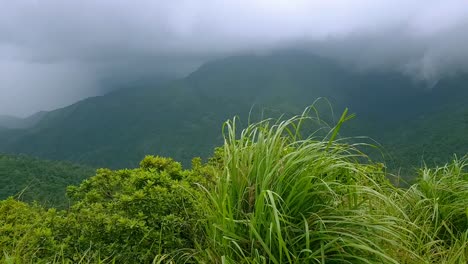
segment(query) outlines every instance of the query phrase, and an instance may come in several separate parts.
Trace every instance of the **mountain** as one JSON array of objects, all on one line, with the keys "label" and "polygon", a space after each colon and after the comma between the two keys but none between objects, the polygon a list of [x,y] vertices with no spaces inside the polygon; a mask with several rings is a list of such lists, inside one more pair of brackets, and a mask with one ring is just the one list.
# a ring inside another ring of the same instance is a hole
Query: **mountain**
[{"label": "mountain", "polygon": [[[213,147],[222,143],[221,126],[226,119],[238,115],[245,124],[250,113],[253,119],[263,115],[274,116],[282,112],[298,114],[319,97],[325,97],[329,99],[337,116],[346,106],[359,117],[344,128],[343,134],[351,136],[368,135],[380,142],[390,153],[396,164],[408,165],[406,157],[419,157],[423,154],[419,146],[439,139],[446,143],[442,152],[424,156],[430,161],[448,159],[452,153],[466,154],[468,145],[456,145],[455,141],[466,143],[466,125],[458,120],[464,120],[468,101],[468,75],[460,75],[441,80],[430,90],[425,85],[397,72],[377,72],[357,73],[330,60],[306,53],[286,51],[264,56],[247,55],[227,58],[205,64],[187,77],[170,82],[156,83],[143,83],[102,96],[89,98],[67,107],[46,113],[36,125],[30,128],[0,131],[0,151],[12,153],[23,153],[56,160],[68,160],[93,166],[118,168],[133,167],[147,154],[156,154],[170,156],[187,164],[193,156],[208,157],[212,152]],[[326,114],[327,110],[320,110]]]},{"label": "mountain", "polygon": [[66,202],[65,195],[65,190],[67,186],[80,183],[84,179],[94,175],[95,170],[89,167],[66,162],[46,160],[20,155],[10,155],[0,154],[0,201],[10,196],[16,196],[22,200],[29,201],[36,200],[43,204],[56,206],[62,205]]},{"label": "mountain", "polygon": [[21,118],[7,115],[0,115],[0,128],[7,129],[21,129],[28,128],[32,127],[38,123],[47,113],[46,111],[41,111],[25,118]]}]

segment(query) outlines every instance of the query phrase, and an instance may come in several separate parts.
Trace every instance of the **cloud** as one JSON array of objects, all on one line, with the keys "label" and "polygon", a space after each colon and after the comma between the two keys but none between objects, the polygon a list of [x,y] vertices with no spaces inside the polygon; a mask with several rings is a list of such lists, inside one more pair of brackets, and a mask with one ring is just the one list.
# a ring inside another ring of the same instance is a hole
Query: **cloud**
[{"label": "cloud", "polygon": [[[364,70],[387,68],[401,71],[423,80],[435,80],[445,75],[468,70],[468,36],[465,32],[468,25],[468,2],[464,0],[427,1],[381,0],[337,0],[333,1],[305,0],[180,0],[163,1],[143,0],[138,1],[108,0],[20,0],[14,1],[0,0],[0,76],[0,113],[26,114],[41,109],[49,109],[73,100],[102,92],[101,80],[117,76],[127,81],[154,74],[185,74],[207,60],[238,53],[254,51],[265,51],[292,46],[300,46],[320,54],[333,57]],[[29,100],[22,109],[5,98],[13,94],[18,98],[28,93],[45,95]]]},{"label": "cloud", "polygon": [[91,96],[99,94],[99,89],[95,86],[96,80],[92,73],[86,71],[84,65],[73,65],[69,63],[64,64],[60,63],[47,64],[41,63],[27,63],[20,61],[11,61],[7,62],[0,62],[0,90],[1,94],[0,99],[0,111],[4,111],[7,114],[26,115],[41,109],[49,109],[52,105],[54,108],[65,106],[83,98],[83,95]]}]

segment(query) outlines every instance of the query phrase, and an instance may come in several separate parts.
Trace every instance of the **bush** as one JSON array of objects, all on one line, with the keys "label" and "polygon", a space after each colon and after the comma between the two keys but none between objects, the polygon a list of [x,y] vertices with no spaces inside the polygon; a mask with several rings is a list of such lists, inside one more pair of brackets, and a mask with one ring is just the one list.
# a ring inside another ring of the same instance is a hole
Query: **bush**
[{"label": "bush", "polygon": [[83,260],[83,256],[87,256],[93,262],[102,255],[106,259],[123,263],[135,262],[146,263],[151,262],[156,256],[171,253],[180,249],[195,249],[195,239],[202,237],[201,228],[204,224],[204,197],[197,186],[195,180],[207,180],[209,169],[197,162],[197,168],[191,171],[183,171],[180,164],[168,158],[146,156],[139,169],[114,171],[107,169],[99,169],[96,175],[77,186],[68,187],[68,194],[74,203],[67,212],[46,211],[37,205],[29,205],[9,199],[0,203],[1,248],[7,252],[17,254],[23,260],[34,260],[34,262],[60,260],[75,263]]},{"label": "bush", "polygon": [[29,205],[25,203],[8,198],[7,200],[0,201],[0,247],[2,254],[0,258],[1,263],[6,262],[7,257],[11,261],[15,261],[32,262],[33,260],[46,258],[54,255],[60,250],[60,244],[55,238],[52,226],[53,221],[58,216],[55,209],[46,210],[36,204]]},{"label": "bush", "polygon": [[123,262],[136,261],[144,263],[149,262],[158,254],[166,254],[182,248],[194,248],[195,238],[200,236],[200,228],[204,222],[202,194],[187,179],[189,172],[183,171],[181,165],[171,159],[159,157],[148,156],[142,161],[140,169],[112,171],[105,169],[98,170],[97,175],[85,181],[78,187],[70,187],[67,192],[71,198],[75,202],[63,225],[64,230],[58,233],[68,234],[63,239],[67,240],[69,249],[81,251],[87,250],[98,251],[104,256],[112,256],[116,259]]}]

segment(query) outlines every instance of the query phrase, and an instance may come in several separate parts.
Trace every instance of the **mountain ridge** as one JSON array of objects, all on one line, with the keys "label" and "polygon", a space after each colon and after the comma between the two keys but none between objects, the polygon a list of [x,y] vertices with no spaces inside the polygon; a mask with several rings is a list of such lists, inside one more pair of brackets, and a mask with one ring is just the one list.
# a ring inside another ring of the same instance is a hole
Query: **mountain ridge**
[{"label": "mountain ridge", "polygon": [[[49,112],[37,125],[29,129],[2,131],[0,135],[0,150],[13,153],[21,153],[54,159],[61,159],[98,166],[117,168],[122,167],[133,167],[147,154],[159,154],[173,157],[188,164],[193,156],[209,157],[213,147],[222,143],[221,124],[236,114],[246,121],[252,106],[258,106],[258,110],[268,108],[278,112],[297,113],[319,97],[329,98],[337,113],[346,107],[358,114],[358,121],[351,125],[350,134],[374,136],[385,130],[390,130],[404,120],[411,120],[453,101],[462,102],[468,98],[463,83],[468,82],[468,76],[460,76],[441,81],[431,92],[408,77],[397,73],[356,73],[345,69],[332,61],[304,53],[280,53],[260,56],[236,56],[206,63],[187,77],[156,85],[139,84],[139,88],[128,88],[80,101],[70,106]],[[367,128],[358,130],[359,125]],[[381,136],[388,139],[393,136]]]},{"label": "mountain ridge", "polygon": [[40,111],[24,118],[17,117],[8,115],[0,115],[0,126],[9,129],[23,129],[32,127],[36,125],[43,117],[47,115],[48,111]]}]

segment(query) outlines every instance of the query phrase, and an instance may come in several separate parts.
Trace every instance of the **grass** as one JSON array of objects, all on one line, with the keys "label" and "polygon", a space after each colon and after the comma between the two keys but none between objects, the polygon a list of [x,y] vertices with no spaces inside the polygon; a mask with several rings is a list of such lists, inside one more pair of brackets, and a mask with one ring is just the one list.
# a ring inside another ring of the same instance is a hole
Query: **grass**
[{"label": "grass", "polygon": [[236,127],[236,118],[225,124],[224,164],[219,174],[215,190],[208,193],[211,204],[206,234],[210,242],[206,248],[200,248],[200,256],[196,261],[207,263],[431,263],[464,263],[467,256],[466,248],[467,186],[468,182],[464,170],[466,160],[459,160],[442,168],[422,170],[419,182],[407,190],[395,188],[386,178],[381,166],[374,164],[358,149],[358,145],[347,145],[335,140],[341,123],[349,119],[346,110],[327,138],[317,138],[313,132],[311,137],[301,138],[301,128],[305,123],[319,121],[309,116],[310,108],[301,115],[285,120],[267,120],[251,125],[239,133]]},{"label": "grass", "polygon": [[468,174],[466,170],[468,163],[467,157],[460,159],[455,158],[452,163],[433,169],[425,167],[420,170],[418,181],[407,190],[400,190],[398,197],[400,207],[406,214],[415,228],[414,232],[418,235],[416,241],[416,250],[419,254],[427,257],[431,262],[444,263],[468,263]]}]

